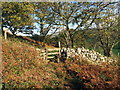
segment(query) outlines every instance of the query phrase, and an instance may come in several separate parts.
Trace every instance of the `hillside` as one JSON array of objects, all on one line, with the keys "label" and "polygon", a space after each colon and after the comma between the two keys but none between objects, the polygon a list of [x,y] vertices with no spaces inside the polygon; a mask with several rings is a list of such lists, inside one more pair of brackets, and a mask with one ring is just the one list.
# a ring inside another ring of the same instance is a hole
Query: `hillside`
[{"label": "hillside", "polygon": [[22,42],[26,43],[30,45],[34,45],[33,46],[41,48],[43,44],[45,47],[52,48],[54,47],[51,45],[46,44],[48,43],[43,43],[39,41],[36,41],[30,38],[31,37],[23,36],[16,36],[18,35],[14,36],[10,33],[8,31],[7,34],[8,38],[12,38],[14,41],[14,38],[17,39]]},{"label": "hillside", "polygon": [[61,89],[66,88],[74,90],[85,89],[97,89],[116,88],[114,89],[120,88],[119,83],[118,75],[119,71],[118,72],[119,69],[117,65],[115,66],[111,65],[107,65],[107,63],[102,63],[104,64],[103,66],[99,66],[91,63],[81,57],[76,57],[68,59],[65,63],[60,62],[60,63],[49,62],[46,60],[42,60],[41,57],[39,57],[38,53],[35,47],[27,43],[23,42],[22,42],[18,39],[8,38],[10,39],[4,40],[3,38],[2,47],[2,53],[3,51],[2,57],[2,77],[3,89],[6,88],[44,88],[42,89],[54,88]]}]

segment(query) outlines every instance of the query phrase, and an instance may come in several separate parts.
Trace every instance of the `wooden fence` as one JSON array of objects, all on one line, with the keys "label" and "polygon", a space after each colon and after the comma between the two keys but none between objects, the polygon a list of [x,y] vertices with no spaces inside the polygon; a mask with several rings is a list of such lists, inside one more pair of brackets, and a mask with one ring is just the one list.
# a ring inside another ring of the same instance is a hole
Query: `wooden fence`
[{"label": "wooden fence", "polygon": [[57,62],[59,62],[60,49],[58,48],[54,48],[52,49],[53,48],[49,49],[44,48],[46,49],[39,50],[40,56],[42,58],[45,60],[55,60],[56,58]]}]

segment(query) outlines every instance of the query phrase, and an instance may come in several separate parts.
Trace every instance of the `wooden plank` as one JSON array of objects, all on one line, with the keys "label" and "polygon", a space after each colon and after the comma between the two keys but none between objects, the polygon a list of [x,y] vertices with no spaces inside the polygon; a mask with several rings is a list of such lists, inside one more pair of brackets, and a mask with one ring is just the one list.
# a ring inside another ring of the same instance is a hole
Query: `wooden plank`
[{"label": "wooden plank", "polygon": [[51,53],[48,53],[48,55],[57,54],[59,54],[59,52],[55,52]]},{"label": "wooden plank", "polygon": [[48,59],[54,58],[54,56],[48,56]]},{"label": "wooden plank", "polygon": [[54,51],[48,51],[48,53],[52,53],[53,52],[53,53],[56,52],[60,52],[58,50],[54,50]]},{"label": "wooden plank", "polygon": [[52,49],[48,49],[48,51],[54,51],[58,50],[59,52],[59,48],[54,48]]}]

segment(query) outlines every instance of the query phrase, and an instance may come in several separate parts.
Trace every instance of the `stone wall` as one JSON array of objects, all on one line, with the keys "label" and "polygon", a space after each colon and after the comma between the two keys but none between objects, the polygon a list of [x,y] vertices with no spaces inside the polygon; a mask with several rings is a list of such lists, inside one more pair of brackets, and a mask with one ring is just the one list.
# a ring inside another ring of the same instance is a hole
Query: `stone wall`
[{"label": "stone wall", "polygon": [[[82,48],[72,49],[68,48],[67,50],[66,48],[67,54],[68,59],[69,58],[77,56],[81,56],[91,62],[95,64],[99,65],[104,62],[107,62],[109,64],[117,63],[117,60],[115,60],[109,57],[104,56],[97,52],[93,50],[85,49],[83,46]],[[65,49],[65,48],[64,47],[64,49]]]}]

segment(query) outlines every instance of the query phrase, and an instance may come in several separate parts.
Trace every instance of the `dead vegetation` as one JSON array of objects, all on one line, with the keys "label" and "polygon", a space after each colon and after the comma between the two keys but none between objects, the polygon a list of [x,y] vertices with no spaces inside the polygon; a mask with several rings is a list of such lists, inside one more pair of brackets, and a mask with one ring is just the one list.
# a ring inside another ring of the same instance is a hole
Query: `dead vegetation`
[{"label": "dead vegetation", "polygon": [[66,62],[65,63],[59,62],[61,63],[47,62],[46,62],[39,57],[35,47],[32,46],[27,43],[20,42],[18,39],[9,39],[7,40],[2,42],[2,53],[3,51],[2,58],[2,78],[3,88],[46,88],[44,89],[53,88],[58,88],[56,89],[63,88],[67,88],[75,90],[84,89],[97,89],[95,90],[101,89],[105,90],[104,89],[108,88],[112,89],[113,88],[115,89],[120,88],[119,83],[119,73],[118,75],[119,70],[118,66],[107,65],[107,63],[102,63],[105,65],[100,66],[92,64],[81,57],[77,57],[66,60]]}]

